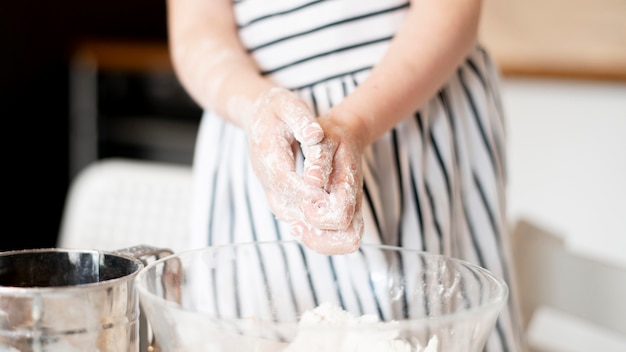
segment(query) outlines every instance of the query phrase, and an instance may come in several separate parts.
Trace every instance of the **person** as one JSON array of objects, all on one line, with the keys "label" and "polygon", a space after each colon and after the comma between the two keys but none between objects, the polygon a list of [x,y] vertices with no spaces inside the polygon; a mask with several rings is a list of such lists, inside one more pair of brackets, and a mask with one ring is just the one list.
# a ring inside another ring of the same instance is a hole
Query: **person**
[{"label": "person", "polygon": [[197,137],[194,159],[195,191],[191,247],[255,241],[267,241],[297,238],[312,250],[332,256],[356,251],[362,243],[385,244],[443,254],[473,262],[506,279],[510,286],[509,304],[504,308],[486,348],[491,351],[518,351],[524,346],[518,322],[508,245],[506,214],[506,136],[498,85],[498,71],[485,49],[477,43],[481,0],[169,0],[167,11],[171,55],[177,75],[193,99],[205,110]]}]

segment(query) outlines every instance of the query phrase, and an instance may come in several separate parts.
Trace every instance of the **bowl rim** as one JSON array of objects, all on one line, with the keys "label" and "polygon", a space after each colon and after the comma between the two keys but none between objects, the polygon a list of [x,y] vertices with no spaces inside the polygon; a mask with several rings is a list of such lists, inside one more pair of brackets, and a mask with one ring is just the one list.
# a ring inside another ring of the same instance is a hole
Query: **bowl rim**
[{"label": "bowl rim", "polygon": [[[394,322],[394,326],[389,329],[397,329],[405,325],[426,321],[444,324],[452,320],[477,314],[483,311],[488,311],[496,307],[505,305],[510,294],[509,287],[505,280],[485,268],[465,260],[441,254],[433,253],[417,249],[382,244],[362,243],[360,247],[394,251],[415,253],[422,256],[441,259],[468,267],[472,271],[481,273],[500,288],[498,293],[494,295],[494,298],[464,311],[451,314],[393,320],[384,322]],[[206,313],[193,311],[177,305],[151,292],[140,283],[147,274],[157,266],[171,259],[194,255],[195,253],[206,252],[223,248],[230,248],[246,246],[282,244],[289,245],[297,245],[309,250],[302,242],[295,240],[266,240],[264,241],[251,241],[213,245],[174,253],[161,258],[150,263],[140,270],[134,278],[140,301],[146,298],[157,301],[163,305],[180,312],[195,314],[212,319],[224,319],[222,318],[214,317]],[[260,318],[259,321],[275,324],[283,324]],[[495,316],[496,320],[500,313]],[[235,320],[244,318],[233,318]]]}]

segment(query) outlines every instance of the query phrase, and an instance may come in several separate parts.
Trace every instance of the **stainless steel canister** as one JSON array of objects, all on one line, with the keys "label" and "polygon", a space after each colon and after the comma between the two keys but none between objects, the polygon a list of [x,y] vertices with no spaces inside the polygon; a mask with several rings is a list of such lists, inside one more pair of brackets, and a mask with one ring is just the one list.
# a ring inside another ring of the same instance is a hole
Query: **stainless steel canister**
[{"label": "stainless steel canister", "polygon": [[139,305],[134,279],[150,258],[171,254],[169,250],[143,246],[138,246],[113,252],[93,250],[59,249],[37,249],[0,252],[0,352],[17,351],[23,352],[124,351],[139,351],[140,342]]}]

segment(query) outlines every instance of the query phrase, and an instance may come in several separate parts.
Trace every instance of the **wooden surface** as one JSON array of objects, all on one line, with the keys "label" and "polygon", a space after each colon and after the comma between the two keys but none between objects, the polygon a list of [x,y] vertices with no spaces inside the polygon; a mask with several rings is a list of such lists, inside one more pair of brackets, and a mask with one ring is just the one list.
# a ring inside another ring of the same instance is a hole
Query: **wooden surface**
[{"label": "wooden surface", "polygon": [[72,65],[95,67],[100,70],[125,71],[172,71],[172,63],[169,55],[167,43],[155,41],[154,42],[132,41],[119,41],[94,40],[84,42],[77,46],[72,58]]},{"label": "wooden surface", "polygon": [[626,81],[626,0],[484,0],[480,33],[480,39],[491,53],[505,75],[550,76]]}]

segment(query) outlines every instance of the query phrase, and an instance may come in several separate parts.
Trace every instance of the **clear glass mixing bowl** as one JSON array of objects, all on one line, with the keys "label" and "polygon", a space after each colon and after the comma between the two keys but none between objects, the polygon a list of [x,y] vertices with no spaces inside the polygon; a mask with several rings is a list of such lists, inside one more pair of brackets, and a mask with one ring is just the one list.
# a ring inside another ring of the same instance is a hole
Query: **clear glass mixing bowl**
[{"label": "clear glass mixing bowl", "polygon": [[325,256],[310,250],[297,242],[261,242],[209,247],[175,254],[150,264],[140,272],[136,279],[141,305],[156,340],[153,349],[163,351],[276,352],[411,351],[481,351],[508,296],[508,289],[504,281],[486,270],[470,263],[443,256],[389,246],[363,245],[356,253],[339,256]]}]

